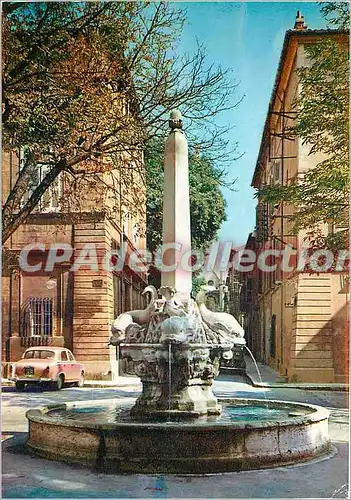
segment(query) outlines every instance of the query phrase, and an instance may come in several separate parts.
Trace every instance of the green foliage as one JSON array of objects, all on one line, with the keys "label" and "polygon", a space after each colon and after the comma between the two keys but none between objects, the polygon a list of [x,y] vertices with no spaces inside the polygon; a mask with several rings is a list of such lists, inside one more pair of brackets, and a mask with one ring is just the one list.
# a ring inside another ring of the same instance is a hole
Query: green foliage
[{"label": "green foliage", "polygon": [[[297,70],[300,86],[299,100],[295,103],[298,113],[296,126],[292,130],[310,150],[311,164],[316,164],[313,168],[293,179],[286,186],[263,186],[256,195],[268,203],[275,204],[282,202],[293,205],[295,210],[290,219],[294,225],[294,232],[305,229],[312,245],[323,246],[346,246],[348,240],[349,170],[349,68],[347,47],[332,39],[325,39],[317,43],[306,45],[305,49],[311,64]],[[334,228],[333,234],[327,235],[322,230],[322,224],[328,224]]]},{"label": "green foliage", "polygon": [[206,285],[206,280],[203,276],[199,276],[193,275],[192,280],[192,295],[195,299],[198,293],[203,285]]},{"label": "green foliage", "polygon": [[[192,152],[189,156],[189,180],[190,202],[191,225],[192,247],[198,249],[204,249],[214,240],[222,224],[226,219],[226,203],[220,188],[225,181],[225,173],[216,167],[205,157]],[[163,167],[164,141],[160,139],[154,139],[147,144],[145,154],[147,197],[147,245],[152,252],[162,243],[162,220],[163,188],[164,180]]]},{"label": "green foliage", "polygon": [[339,1],[335,2],[319,2],[321,9],[320,9],[322,13],[332,27],[336,27],[340,29],[348,30],[350,27],[350,3],[347,1]]}]

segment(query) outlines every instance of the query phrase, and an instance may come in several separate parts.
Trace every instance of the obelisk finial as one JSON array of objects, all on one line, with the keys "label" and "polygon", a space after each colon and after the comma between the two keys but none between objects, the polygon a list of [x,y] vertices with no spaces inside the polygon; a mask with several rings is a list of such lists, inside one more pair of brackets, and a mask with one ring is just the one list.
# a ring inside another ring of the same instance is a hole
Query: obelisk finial
[{"label": "obelisk finial", "polygon": [[175,129],[182,129],[183,124],[181,112],[179,110],[175,109],[170,112],[169,125],[172,130]]}]

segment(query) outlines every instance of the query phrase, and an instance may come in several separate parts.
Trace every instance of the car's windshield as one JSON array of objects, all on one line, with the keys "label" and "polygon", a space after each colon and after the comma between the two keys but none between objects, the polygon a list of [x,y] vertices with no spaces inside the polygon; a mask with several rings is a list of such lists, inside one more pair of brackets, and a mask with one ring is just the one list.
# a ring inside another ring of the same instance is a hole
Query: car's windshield
[{"label": "car's windshield", "polygon": [[50,359],[55,357],[55,353],[53,351],[45,350],[29,350],[31,351],[27,351],[24,356],[24,359]]}]

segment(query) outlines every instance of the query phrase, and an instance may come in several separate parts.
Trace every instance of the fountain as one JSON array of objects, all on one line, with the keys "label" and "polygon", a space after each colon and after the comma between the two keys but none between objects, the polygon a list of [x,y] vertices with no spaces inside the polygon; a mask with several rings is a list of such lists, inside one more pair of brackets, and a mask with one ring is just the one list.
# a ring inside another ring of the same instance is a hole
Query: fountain
[{"label": "fountain", "polygon": [[[42,456],[77,463],[90,464],[99,470],[112,472],[191,473],[218,472],[268,467],[288,464],[309,459],[331,451],[328,435],[328,411],[316,406],[275,401],[247,400],[235,398],[218,401],[212,390],[213,379],[218,375],[220,360],[231,358],[233,345],[245,346],[244,331],[234,317],[226,313],[209,311],[205,305],[205,291],[201,290],[194,301],[191,297],[191,272],[182,259],[191,252],[188,174],[188,151],[186,138],[182,130],[182,119],[179,111],[172,111],[169,123],[171,130],[166,143],[164,168],[165,176],[163,243],[167,249],[164,256],[160,290],[148,285],[143,293],[150,294],[149,304],[145,310],[126,311],[113,322],[111,343],[119,346],[121,356],[134,362],[135,372],[142,380],[142,391],[137,400],[111,401],[59,405],[28,411],[29,429],[28,447]],[[177,242],[178,252],[172,243]]]}]

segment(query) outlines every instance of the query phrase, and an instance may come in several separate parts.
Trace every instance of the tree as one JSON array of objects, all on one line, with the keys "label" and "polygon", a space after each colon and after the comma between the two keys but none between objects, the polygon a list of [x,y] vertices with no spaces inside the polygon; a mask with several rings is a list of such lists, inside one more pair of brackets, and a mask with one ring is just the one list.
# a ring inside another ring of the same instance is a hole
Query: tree
[{"label": "tree", "polygon": [[321,8],[319,8],[329,24],[339,29],[348,30],[350,27],[350,6],[348,1],[338,1],[334,2],[318,2]]},{"label": "tree", "polygon": [[[192,248],[205,250],[216,237],[221,225],[226,219],[226,203],[220,188],[223,184],[230,185],[235,184],[226,181],[226,173],[218,168],[205,156],[192,151],[189,155],[189,187]],[[145,152],[147,195],[147,246],[152,251],[156,250],[162,243],[163,195],[164,174],[163,169],[164,143],[163,139],[153,139],[147,145]]]},{"label": "tree", "polygon": [[[322,155],[323,160],[303,175],[284,186],[264,186],[256,195],[268,203],[275,204],[281,202],[294,205],[295,212],[290,219],[294,224],[294,232],[305,229],[312,247],[345,247],[348,241],[349,173],[349,67],[347,46],[330,38],[305,46],[310,65],[297,70],[301,90],[296,103],[297,121],[291,132],[302,139],[302,143],[309,146],[311,158],[316,154]],[[344,26],[347,5],[329,3],[322,8],[325,15],[331,16],[334,24],[340,19],[341,26]],[[322,224],[328,224],[334,228],[331,234],[326,235],[322,228]]]},{"label": "tree", "polygon": [[194,276],[193,274],[192,283],[192,295],[195,299],[196,297],[196,296],[201,289],[202,286],[206,285],[206,280],[204,276]]},{"label": "tree", "polygon": [[[70,195],[82,192],[95,193],[111,202],[107,204],[112,210],[121,209],[121,183],[125,184],[126,203],[142,208],[144,202],[143,189],[145,182],[142,153],[147,140],[164,134],[170,110],[178,106],[189,125],[188,136],[193,138],[200,149],[213,159],[229,159],[231,155],[225,129],[216,126],[214,117],[224,110],[233,108],[236,104],[233,100],[235,85],[228,72],[207,63],[204,48],[200,45],[194,55],[179,54],[176,49],[185,18],[184,12],[165,2],[47,2],[20,3],[7,2],[3,10],[3,145],[5,149],[23,151],[23,160],[16,184],[3,204],[3,243],[22,224],[60,174],[64,173],[67,179],[66,186]],[[139,181],[138,188],[131,190],[131,176],[126,175],[132,162]],[[41,165],[46,173],[37,182],[33,182]],[[69,196],[65,192],[60,201],[64,206]],[[72,204],[77,213],[80,204],[78,199]]]}]

